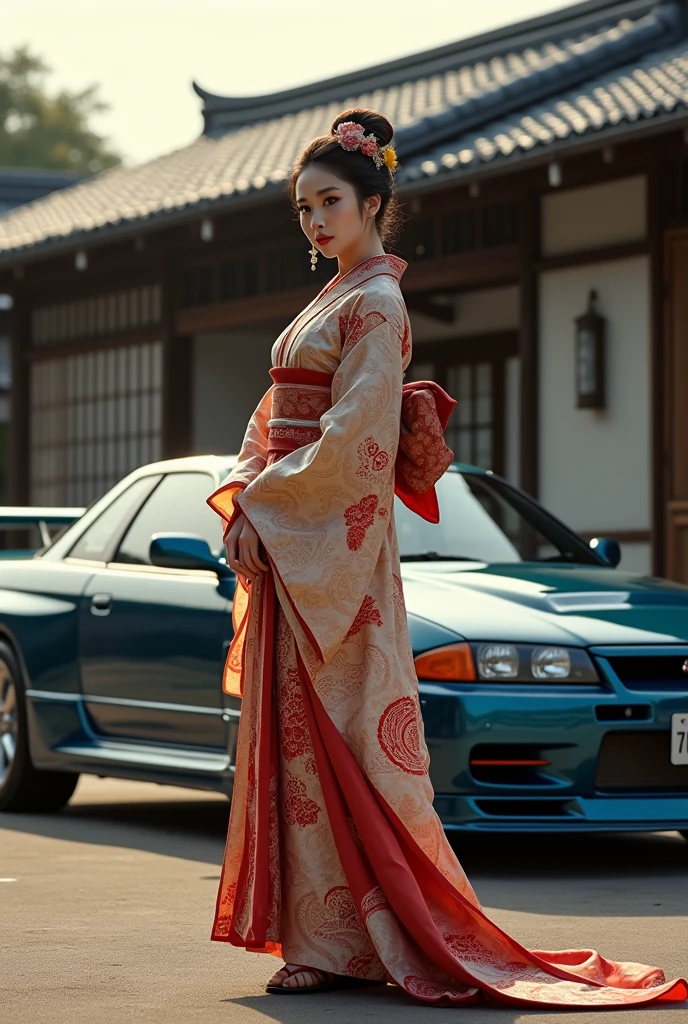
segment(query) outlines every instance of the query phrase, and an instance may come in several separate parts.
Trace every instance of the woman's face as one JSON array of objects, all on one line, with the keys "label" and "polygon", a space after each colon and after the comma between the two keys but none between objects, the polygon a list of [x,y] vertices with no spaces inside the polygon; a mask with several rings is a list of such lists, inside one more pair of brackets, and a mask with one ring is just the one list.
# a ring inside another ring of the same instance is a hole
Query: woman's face
[{"label": "woman's face", "polygon": [[361,210],[356,192],[353,186],[339,177],[325,165],[309,164],[299,175],[296,185],[296,204],[298,208],[302,230],[311,243],[326,257],[340,257],[349,250],[360,245],[364,234],[374,229],[374,217],[380,205],[380,196],[373,196],[365,199]]}]

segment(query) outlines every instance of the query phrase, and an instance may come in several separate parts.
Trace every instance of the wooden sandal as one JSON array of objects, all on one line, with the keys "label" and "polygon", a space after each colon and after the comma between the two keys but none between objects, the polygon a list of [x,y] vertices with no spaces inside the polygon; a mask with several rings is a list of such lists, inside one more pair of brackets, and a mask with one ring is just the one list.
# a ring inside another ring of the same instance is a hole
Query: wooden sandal
[{"label": "wooden sandal", "polygon": [[347,975],[333,974],[322,969],[300,966],[290,969],[286,965],[276,973],[286,972],[286,977],[289,977],[308,972],[327,976],[325,981],[314,985],[294,986],[274,985],[268,984],[265,991],[272,994],[281,994],[306,993],[316,991],[324,991],[330,989],[347,989],[362,988],[383,985],[387,984],[388,979],[377,980],[363,979]]},{"label": "wooden sandal", "polygon": [[286,978],[297,976],[305,973],[324,975],[326,979],[318,984],[289,986],[285,987],[283,982],[278,985],[268,984],[266,987],[266,992],[272,994],[299,994],[324,991],[333,987],[338,976],[318,968],[312,968],[305,966],[299,966],[291,969],[286,965],[276,973],[286,972]]}]

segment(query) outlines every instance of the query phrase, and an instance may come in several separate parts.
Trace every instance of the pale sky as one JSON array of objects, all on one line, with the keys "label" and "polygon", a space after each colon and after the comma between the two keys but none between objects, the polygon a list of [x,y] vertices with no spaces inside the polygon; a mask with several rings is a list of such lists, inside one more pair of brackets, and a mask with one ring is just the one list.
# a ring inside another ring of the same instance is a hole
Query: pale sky
[{"label": "pale sky", "polygon": [[0,51],[4,56],[17,45],[27,44],[53,68],[48,88],[78,90],[98,82],[101,95],[112,109],[94,122],[95,129],[109,137],[131,165],[188,144],[202,131],[201,102],[190,86],[193,79],[212,93],[241,96],[272,92],[384,62],[570,5],[562,0],[0,0]]}]

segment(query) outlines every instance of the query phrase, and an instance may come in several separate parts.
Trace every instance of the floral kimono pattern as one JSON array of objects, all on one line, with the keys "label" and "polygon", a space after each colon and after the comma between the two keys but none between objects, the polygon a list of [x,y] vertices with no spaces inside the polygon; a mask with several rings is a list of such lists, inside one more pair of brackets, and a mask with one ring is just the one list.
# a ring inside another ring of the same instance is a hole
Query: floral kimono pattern
[{"label": "floral kimono pattern", "polygon": [[539,951],[526,949],[485,916],[435,813],[416,677],[408,633],[393,512],[395,460],[399,443],[402,377],[411,357],[410,325],[398,283],[407,264],[395,256],[370,258],[331,282],[279,337],[272,350],[272,383],[249,422],[237,466],[208,501],[228,526],[241,511],[259,534],[271,568],[246,589],[238,584],[233,613],[235,632],[223,677],[226,691],[243,697],[230,821],[212,938],[340,974],[392,981],[418,1000],[440,1005],[466,1005],[485,1000],[520,1006],[613,1007],[686,999],[685,981],[666,981],[660,968],[608,961],[593,950]]}]

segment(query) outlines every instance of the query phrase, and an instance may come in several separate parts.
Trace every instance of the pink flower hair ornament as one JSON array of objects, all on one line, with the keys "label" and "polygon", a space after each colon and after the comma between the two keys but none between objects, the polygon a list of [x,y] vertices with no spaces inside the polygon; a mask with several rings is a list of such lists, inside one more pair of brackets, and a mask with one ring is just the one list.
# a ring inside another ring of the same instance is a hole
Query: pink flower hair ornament
[{"label": "pink flower hair ornament", "polygon": [[378,170],[385,165],[392,174],[396,169],[398,162],[395,148],[390,144],[380,147],[373,133],[366,135],[364,127],[360,124],[352,121],[339,124],[334,134],[341,147],[348,151],[360,150],[363,154],[372,158]]}]

